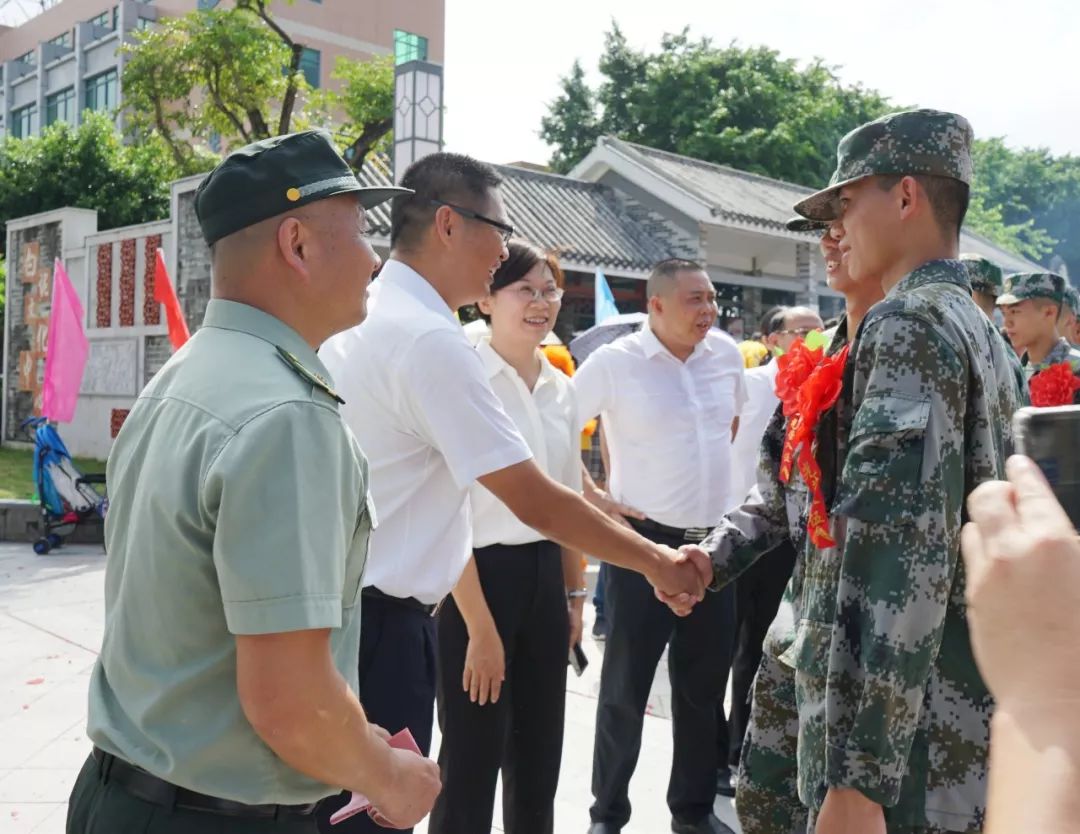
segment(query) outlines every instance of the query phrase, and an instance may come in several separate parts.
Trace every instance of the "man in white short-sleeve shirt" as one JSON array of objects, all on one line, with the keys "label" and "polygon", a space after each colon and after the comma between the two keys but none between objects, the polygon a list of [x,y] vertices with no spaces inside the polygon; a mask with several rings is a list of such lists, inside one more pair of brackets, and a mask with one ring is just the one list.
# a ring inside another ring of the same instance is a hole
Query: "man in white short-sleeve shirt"
[{"label": "man in white short-sleeve shirt", "polygon": [[[512,233],[498,189],[501,179],[492,167],[458,154],[437,153],[417,161],[405,173],[401,184],[415,192],[395,206],[392,219],[392,247],[365,325],[334,338],[319,352],[345,402],[341,413],[362,444],[370,461],[371,492],[379,516],[364,581],[359,662],[360,700],[373,721],[393,733],[408,727],[425,754],[430,748],[436,682],[433,610],[457,583],[471,552],[468,487],[479,481],[523,522],[551,540],[583,552],[604,552],[612,562],[642,573],[659,589],[701,597],[713,571],[704,551],[692,550],[683,557],[632,532],[543,474],[492,390],[486,369],[456,320],[454,311],[485,296]],[[381,830],[362,814],[330,829],[329,817],[347,798],[343,795],[319,810],[320,830],[337,834]]]},{"label": "man in white short-sleeve shirt", "polygon": [[[634,529],[658,543],[674,547],[699,543],[728,509],[731,480],[731,443],[746,396],[742,357],[733,339],[716,328],[716,292],[704,270],[692,261],[673,259],[657,264],[647,282],[649,320],[641,330],[596,350],[573,377],[582,421],[601,415],[612,464],[607,488],[615,500],[643,512],[644,519],[627,519]],[[615,834],[630,821],[629,784],[637,762],[647,698],[662,652],[670,640],[668,663],[671,678],[674,747],[668,799],[675,834],[712,834],[729,830],[712,814],[719,760],[717,738],[718,710],[730,665],[735,613],[732,589],[711,594],[684,619],[676,619],[642,578],[614,565],[607,573],[605,608],[608,630],[598,703],[593,772],[592,834]]]}]

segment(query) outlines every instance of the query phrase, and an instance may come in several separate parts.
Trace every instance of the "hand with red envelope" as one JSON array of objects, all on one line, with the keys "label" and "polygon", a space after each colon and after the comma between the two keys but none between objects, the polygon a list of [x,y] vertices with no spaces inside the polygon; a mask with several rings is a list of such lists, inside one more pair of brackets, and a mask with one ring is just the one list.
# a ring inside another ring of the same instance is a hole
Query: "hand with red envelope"
[{"label": "hand with red envelope", "polygon": [[[367,813],[374,822],[384,827],[394,829],[405,829],[412,828],[424,818],[430,810],[438,791],[436,790],[428,802],[424,796],[399,796],[393,806],[376,807],[365,795],[354,792],[349,803],[331,816],[330,823],[336,825],[345,820],[360,813]],[[407,756],[409,759],[423,756],[410,731],[406,728],[387,739],[395,757]],[[433,761],[423,760],[431,766],[437,767]]]}]

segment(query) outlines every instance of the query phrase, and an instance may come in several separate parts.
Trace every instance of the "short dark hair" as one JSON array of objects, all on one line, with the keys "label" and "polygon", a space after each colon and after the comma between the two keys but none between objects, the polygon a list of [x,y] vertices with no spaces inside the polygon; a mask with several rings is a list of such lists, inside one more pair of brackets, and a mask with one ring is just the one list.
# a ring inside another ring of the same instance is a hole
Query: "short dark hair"
[{"label": "short dark hair", "polygon": [[647,280],[646,289],[647,299],[660,294],[669,286],[671,281],[679,272],[690,271],[705,271],[701,265],[694,261],[688,259],[673,257],[658,262],[653,268]]},{"label": "short dark hair", "polygon": [[[555,252],[544,250],[530,243],[514,238],[508,244],[508,259],[503,262],[495,273],[489,291],[494,293],[525,277],[538,263],[545,263],[550,270],[557,287],[564,288],[565,276]],[[490,321],[490,317],[485,314],[475,305],[471,305],[470,319],[481,318],[486,321]]]},{"label": "short dark hair", "polygon": [[[968,209],[970,198],[970,187],[965,183],[951,177],[931,175],[911,175],[922,187],[926,194],[937,222],[942,231],[958,236]],[[903,179],[905,175],[881,175],[876,178],[882,190],[890,190]]]},{"label": "short dark hair", "polygon": [[499,267],[494,274],[490,289],[493,293],[523,278],[538,264],[542,262],[548,266],[558,287],[564,287],[565,277],[557,257],[553,252],[547,252],[532,244],[515,238],[508,243],[508,258]]},{"label": "short dark hair", "polygon": [[391,247],[407,250],[415,246],[424,232],[433,222],[438,206],[431,201],[444,201],[475,210],[481,209],[480,203],[489,196],[490,192],[502,184],[503,180],[492,166],[461,154],[439,152],[423,157],[408,167],[399,185],[414,190],[414,194],[394,201],[391,214]]},{"label": "short dark hair", "polygon": [[762,317],[759,324],[759,330],[763,336],[771,335],[782,327],[786,313],[787,307],[784,305],[776,305],[769,309]]}]

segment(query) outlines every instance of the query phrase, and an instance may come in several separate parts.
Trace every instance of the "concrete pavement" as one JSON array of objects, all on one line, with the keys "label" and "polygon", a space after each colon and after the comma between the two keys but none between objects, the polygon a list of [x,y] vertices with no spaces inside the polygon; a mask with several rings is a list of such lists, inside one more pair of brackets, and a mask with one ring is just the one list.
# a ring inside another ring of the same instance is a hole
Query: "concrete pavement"
[{"label": "concrete pavement", "polygon": [[[59,834],[64,831],[66,804],[71,785],[89,750],[85,729],[87,683],[102,638],[104,557],[100,546],[71,546],[44,557],[35,556],[27,544],[0,543],[0,834]],[[591,663],[581,679],[570,673],[567,695],[565,743],[556,811],[557,834],[583,834],[588,824],[593,737],[602,648],[587,637],[584,647]],[[655,680],[645,724],[640,762],[630,789],[634,815],[624,834],[663,834],[671,829],[665,800],[672,745],[666,665],[662,663]],[[730,801],[718,799],[717,814],[737,830]],[[497,801],[493,831],[502,831],[501,810]],[[595,568],[590,568],[590,586],[595,579]],[[586,605],[586,616],[591,618],[592,608]]]}]

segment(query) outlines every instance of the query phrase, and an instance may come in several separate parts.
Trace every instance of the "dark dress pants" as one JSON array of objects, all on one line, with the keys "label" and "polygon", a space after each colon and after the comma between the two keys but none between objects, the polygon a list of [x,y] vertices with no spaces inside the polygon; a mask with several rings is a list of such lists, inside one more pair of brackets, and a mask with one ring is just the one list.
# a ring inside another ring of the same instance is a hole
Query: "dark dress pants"
[{"label": "dark dress pants", "polygon": [[732,767],[737,767],[740,761],[741,747],[749,722],[751,707],[750,701],[752,684],[762,657],[762,645],[768,629],[776,615],[785,589],[793,571],[796,555],[792,543],[787,539],[760,559],[735,581],[736,611],[736,641],[734,658],[732,662],[732,710],[729,724],[730,739],[718,735],[718,744],[722,757],[730,749],[730,762]]},{"label": "dark dress pants", "polygon": [[[624,826],[632,814],[627,790],[639,756],[646,703],[659,659],[670,640],[668,663],[672,694],[673,757],[667,799],[674,820],[685,823],[697,823],[712,812],[719,759],[717,748],[717,703],[722,699],[731,658],[734,627],[734,593],[730,587],[707,596],[686,618],[677,617],[657,599],[649,582],[638,573],[612,566],[608,570],[605,605],[609,629],[604,655],[597,718],[592,783],[595,800],[590,812],[592,821]],[[659,534],[640,531],[655,541],[677,548],[686,542]]]},{"label": "dark dress pants", "polygon": [[469,637],[460,611],[450,597],[438,614],[439,677],[438,702],[442,738],[439,761],[444,786],[431,815],[430,834],[490,834],[497,778],[502,768],[504,830],[509,834],[553,834],[554,804],[562,752],[569,627],[560,547],[547,541],[526,545],[495,545],[474,551],[480,582],[505,651],[506,675],[498,703],[473,704],[461,685]]},{"label": "dark dress pants", "polygon": [[[359,666],[359,698],[369,721],[394,734],[407,727],[425,756],[430,753],[433,726],[436,680],[436,634],[435,619],[422,611],[395,600],[365,595],[362,600]],[[325,834],[385,834],[386,829],[377,825],[365,814],[360,814],[331,827],[329,820],[331,815],[348,803],[351,794],[344,792],[321,803],[317,813],[319,831]]]},{"label": "dark dress pants", "polygon": [[89,756],[78,776],[70,797],[66,825],[67,834],[264,834],[317,834],[315,816],[287,814],[265,819],[218,815],[204,811],[165,807],[135,797],[114,781],[109,780],[97,760]]}]

